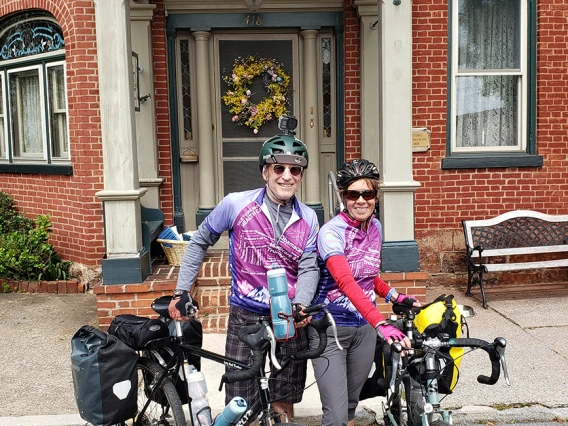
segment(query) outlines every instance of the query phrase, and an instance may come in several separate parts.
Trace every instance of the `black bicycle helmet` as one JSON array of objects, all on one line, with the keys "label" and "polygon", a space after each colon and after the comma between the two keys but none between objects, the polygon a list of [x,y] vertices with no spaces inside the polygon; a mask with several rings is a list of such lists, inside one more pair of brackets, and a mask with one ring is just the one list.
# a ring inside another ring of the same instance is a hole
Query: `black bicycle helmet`
[{"label": "black bicycle helmet", "polygon": [[259,164],[261,172],[266,164],[280,163],[293,164],[307,168],[308,166],[309,159],[306,145],[300,140],[291,135],[277,135],[264,142],[259,154]]},{"label": "black bicycle helmet", "polygon": [[364,178],[379,180],[380,178],[380,174],[376,166],[372,163],[364,159],[356,159],[343,164],[336,174],[336,181],[339,190],[346,190],[352,182]]}]

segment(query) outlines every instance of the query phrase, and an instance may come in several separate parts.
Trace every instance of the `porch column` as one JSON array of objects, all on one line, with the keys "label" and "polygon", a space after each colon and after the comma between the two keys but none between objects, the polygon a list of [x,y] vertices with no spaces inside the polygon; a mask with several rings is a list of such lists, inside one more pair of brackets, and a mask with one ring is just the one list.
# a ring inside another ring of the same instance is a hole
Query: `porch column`
[{"label": "porch column", "polygon": [[140,208],[140,199],[148,190],[139,186],[133,92],[132,53],[130,34],[130,9],[129,2],[112,0],[94,0],[95,8],[101,123],[103,157],[104,189],[96,193],[103,203],[106,251],[102,264],[103,284],[116,284],[142,282],[148,275],[148,253],[142,247]]},{"label": "porch column", "polygon": [[414,235],[414,192],[421,185],[413,180],[411,136],[412,128],[412,2],[408,0],[378,0],[379,15],[380,53],[381,64],[379,81],[380,85],[379,142],[379,167],[383,183],[381,184],[382,198],[380,205],[380,215],[384,231],[384,241],[382,253],[382,270],[386,272],[407,272],[420,270],[418,247]]},{"label": "porch column", "polygon": [[379,124],[377,115],[380,110],[379,80],[377,76],[379,72],[379,33],[377,0],[355,0],[354,4],[357,8],[357,14],[360,19],[360,71],[361,127],[361,157],[379,165]]},{"label": "porch column", "polygon": [[159,188],[164,179],[159,176],[158,163],[155,104],[154,97],[154,85],[153,62],[151,24],[156,6],[155,4],[149,4],[149,0],[140,0],[136,2],[130,0],[131,43],[133,52],[137,52],[139,71],[133,70],[134,75],[138,75],[138,95],[142,98],[140,102],[140,111],[135,112],[135,118],[138,152],[142,154],[138,156],[139,184],[148,189],[147,195],[140,201],[147,207],[160,208]]},{"label": "porch column", "polygon": [[300,32],[303,38],[303,86],[302,90],[303,96],[303,116],[302,135],[303,141],[307,146],[309,158],[309,165],[305,173],[303,180],[309,184],[304,185],[305,191],[304,203],[316,211],[320,225],[324,222],[324,209],[321,201],[320,178],[320,158],[319,135],[318,133],[320,116],[318,110],[317,47],[318,30],[305,30]]},{"label": "porch column", "polygon": [[196,214],[196,223],[200,224],[208,214],[212,211],[215,206],[215,172],[213,142],[213,121],[211,109],[211,99],[209,59],[212,53],[209,50],[209,40],[211,33],[207,31],[197,31],[192,33],[195,40],[196,52],[196,72],[197,84],[196,91],[197,107],[199,166],[199,199],[198,210]]}]

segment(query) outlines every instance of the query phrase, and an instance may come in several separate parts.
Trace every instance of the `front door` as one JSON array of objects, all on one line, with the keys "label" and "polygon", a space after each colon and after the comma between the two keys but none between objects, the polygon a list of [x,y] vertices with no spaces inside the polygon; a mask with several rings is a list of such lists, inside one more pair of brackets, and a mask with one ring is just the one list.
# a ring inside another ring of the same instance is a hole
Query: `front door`
[{"label": "front door", "polygon": [[299,109],[296,104],[299,98],[298,41],[298,34],[215,34],[214,41],[218,63],[216,67],[217,115],[217,138],[219,150],[217,154],[218,174],[218,193],[220,198],[232,192],[254,189],[265,185],[259,169],[258,153],[264,141],[281,132],[278,128],[278,114],[284,112],[290,115],[295,115]]}]

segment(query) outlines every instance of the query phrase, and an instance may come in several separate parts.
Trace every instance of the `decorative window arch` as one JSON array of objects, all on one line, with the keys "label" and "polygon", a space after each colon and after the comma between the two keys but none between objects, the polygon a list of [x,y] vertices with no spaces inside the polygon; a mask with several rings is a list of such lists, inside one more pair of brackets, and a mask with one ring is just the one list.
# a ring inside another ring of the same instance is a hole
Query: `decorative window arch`
[{"label": "decorative window arch", "polygon": [[65,51],[65,44],[62,30],[55,18],[47,12],[38,10],[29,10],[11,15],[0,21],[0,91],[0,171],[39,172],[38,168],[29,168],[29,164],[40,166],[70,163],[69,149]]}]

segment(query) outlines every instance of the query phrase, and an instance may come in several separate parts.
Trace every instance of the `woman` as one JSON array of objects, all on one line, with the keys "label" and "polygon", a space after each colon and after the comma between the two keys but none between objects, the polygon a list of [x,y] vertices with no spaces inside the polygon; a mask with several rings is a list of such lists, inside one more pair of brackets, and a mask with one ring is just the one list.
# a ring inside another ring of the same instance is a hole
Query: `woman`
[{"label": "woman", "polygon": [[[323,225],[318,235],[318,258],[321,274],[314,303],[324,303],[336,321],[339,340],[344,349],[340,351],[332,335],[328,335],[328,344],[323,355],[312,362],[320,393],[323,411],[322,426],[354,426],[354,419],[360,393],[372,366],[377,336],[391,343],[399,340],[403,346],[410,347],[410,340],[400,331],[387,323],[375,305],[375,293],[389,301],[419,306],[418,300],[400,293],[379,278],[382,237],[381,223],[374,217],[379,187],[379,173],[375,165],[365,160],[354,160],[343,164],[337,174],[337,183],[341,198],[345,207],[344,211]],[[312,339],[311,344],[318,343]]]}]

